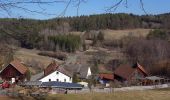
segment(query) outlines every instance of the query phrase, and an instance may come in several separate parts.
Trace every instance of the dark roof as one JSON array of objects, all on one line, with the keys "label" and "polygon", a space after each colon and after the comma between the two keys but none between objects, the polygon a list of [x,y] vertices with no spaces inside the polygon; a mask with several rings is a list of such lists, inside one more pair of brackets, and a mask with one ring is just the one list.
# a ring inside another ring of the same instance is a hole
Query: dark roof
[{"label": "dark roof", "polygon": [[1,72],[3,72],[4,69],[10,65],[11,65],[18,71],[22,74],[25,74],[27,72],[28,68],[19,61],[18,60],[14,60],[8,64]]},{"label": "dark roof", "polygon": [[137,63],[132,66],[127,64],[128,65],[120,65],[114,72],[114,74],[123,78],[127,80],[128,80],[133,73],[136,69],[137,67],[146,77],[147,75],[147,74],[143,67]]},{"label": "dark roof", "polygon": [[82,85],[74,83],[70,83],[62,82],[50,81],[52,82],[42,82],[41,86],[39,87],[50,87],[59,88],[72,89],[82,89]]},{"label": "dark roof", "polygon": [[103,79],[114,80],[114,76],[113,73],[109,73],[111,74],[99,74],[99,78]]},{"label": "dark roof", "polygon": [[65,69],[61,66],[59,66],[56,70],[68,76],[72,77],[72,73],[71,73]]},{"label": "dark roof", "polygon": [[23,83],[19,85],[23,86],[40,86],[42,82],[40,81],[26,81],[28,82],[23,82]]},{"label": "dark roof", "polygon": [[40,79],[44,76],[44,72],[42,72],[31,76],[31,80],[30,78],[31,81],[36,81]]},{"label": "dark roof", "polygon": [[119,76],[125,79],[128,79],[131,74],[136,70],[129,65],[120,65],[114,72],[114,74]]},{"label": "dark roof", "polygon": [[73,74],[72,75],[74,74],[72,73],[77,73],[81,76],[79,77],[84,79],[88,77],[87,76],[89,65],[85,64],[71,64],[67,65],[62,66]]}]

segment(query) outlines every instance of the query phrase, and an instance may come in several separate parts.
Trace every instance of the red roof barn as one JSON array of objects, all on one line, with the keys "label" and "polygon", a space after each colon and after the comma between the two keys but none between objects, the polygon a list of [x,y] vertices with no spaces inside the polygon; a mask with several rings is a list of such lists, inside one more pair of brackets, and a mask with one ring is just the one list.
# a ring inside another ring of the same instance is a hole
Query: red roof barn
[{"label": "red roof barn", "polygon": [[148,75],[144,68],[145,67],[143,67],[138,63],[134,64],[133,66],[129,65],[120,65],[114,72],[114,78],[119,81],[124,82],[128,82],[129,83],[136,80],[146,77]]},{"label": "red roof barn", "polygon": [[12,78],[16,78],[14,79],[22,81],[26,78],[26,74],[28,70],[27,67],[22,64],[17,60],[15,60],[13,61],[6,66],[0,73],[1,78],[4,80],[10,81]]}]

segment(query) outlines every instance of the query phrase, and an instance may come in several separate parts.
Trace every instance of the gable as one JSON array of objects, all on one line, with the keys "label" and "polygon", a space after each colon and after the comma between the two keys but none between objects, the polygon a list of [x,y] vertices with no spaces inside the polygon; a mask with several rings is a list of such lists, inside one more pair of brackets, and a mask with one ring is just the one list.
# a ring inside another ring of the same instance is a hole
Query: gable
[{"label": "gable", "polygon": [[48,75],[43,77],[44,78],[42,78],[38,80],[44,82],[55,81],[68,82],[72,82],[72,77],[66,75],[58,71],[56,71],[52,72],[52,73]]},{"label": "gable", "polygon": [[2,70],[0,74],[2,77],[14,77],[22,75],[22,73],[21,73],[14,67],[10,64],[4,69],[3,68],[3,72]]},{"label": "gable", "polygon": [[46,69],[45,67],[44,74],[45,76],[48,75],[56,70],[56,69],[60,66],[54,61],[48,65]]},{"label": "gable", "polygon": [[132,66],[128,65],[122,65],[117,68],[114,72],[115,75],[121,77],[122,79],[129,80],[133,75],[136,71],[142,76],[147,76],[147,73],[142,66],[137,63]]},{"label": "gable", "polygon": [[131,74],[131,75],[128,80],[135,79],[140,79],[145,77],[145,76],[141,70],[137,69]]}]

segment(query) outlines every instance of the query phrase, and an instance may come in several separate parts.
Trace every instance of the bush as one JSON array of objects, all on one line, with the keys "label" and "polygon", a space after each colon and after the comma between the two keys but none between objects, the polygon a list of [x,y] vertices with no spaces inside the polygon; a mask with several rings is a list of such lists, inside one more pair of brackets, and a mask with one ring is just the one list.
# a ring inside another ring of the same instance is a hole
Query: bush
[{"label": "bush", "polygon": [[148,39],[164,39],[162,40],[168,39],[169,35],[163,30],[159,30],[158,29],[150,31],[148,35],[147,36]]},{"label": "bush", "polygon": [[67,56],[65,53],[61,52],[47,52],[43,51],[45,52],[39,52],[38,55],[45,56],[46,56],[59,59],[60,60],[64,60],[68,57]]}]

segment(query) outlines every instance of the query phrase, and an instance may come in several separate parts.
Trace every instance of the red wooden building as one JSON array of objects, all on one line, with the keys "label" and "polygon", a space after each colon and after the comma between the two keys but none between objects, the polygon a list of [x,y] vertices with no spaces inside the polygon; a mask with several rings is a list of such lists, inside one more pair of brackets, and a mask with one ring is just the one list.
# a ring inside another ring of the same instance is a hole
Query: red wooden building
[{"label": "red wooden building", "polygon": [[18,81],[24,81],[25,77],[26,79],[26,74],[28,70],[26,66],[25,66],[17,60],[15,60],[13,61],[6,66],[0,73],[0,75],[3,80],[10,81],[13,79],[11,78],[15,79],[16,83]]},{"label": "red wooden building", "polygon": [[143,66],[142,66],[138,63],[137,63],[133,65],[120,65],[114,72],[114,79],[115,79],[121,82],[129,84],[133,84],[135,81],[135,84],[138,80],[139,81],[147,76],[148,76],[148,74],[144,68]]}]

